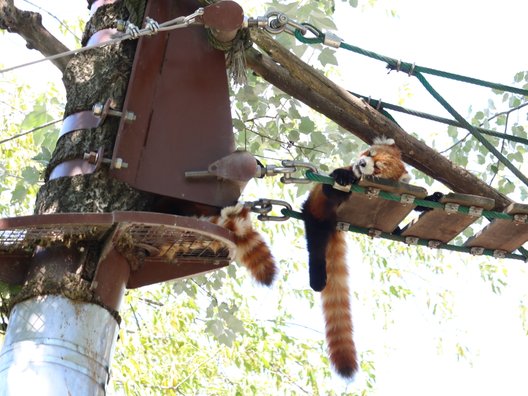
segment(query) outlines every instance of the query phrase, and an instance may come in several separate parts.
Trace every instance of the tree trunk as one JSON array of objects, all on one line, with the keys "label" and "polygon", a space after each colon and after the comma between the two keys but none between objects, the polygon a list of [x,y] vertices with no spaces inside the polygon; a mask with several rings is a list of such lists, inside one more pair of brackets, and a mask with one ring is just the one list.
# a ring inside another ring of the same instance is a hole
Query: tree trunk
[{"label": "tree trunk", "polygon": [[[126,261],[114,254],[109,254],[101,270],[101,256],[104,251],[102,246],[84,246],[74,243],[70,246],[39,247],[32,261],[26,281],[13,306],[0,360],[0,395],[23,395],[37,393],[41,395],[73,394],[78,395],[104,395],[108,380],[111,354],[116,339],[119,319],[117,312],[129,271]],[[104,157],[111,157],[119,123],[119,118],[107,117],[104,123],[97,128],[79,130],[65,134],[59,140],[45,175],[45,183],[38,193],[35,209],[36,214],[67,212],[108,212],[122,210],[142,210],[147,208],[151,200],[150,195],[135,190],[109,177],[108,167],[103,166],[92,174],[49,179],[53,167],[65,161],[83,158],[84,154],[102,148]],[[112,98],[119,109],[123,105],[137,41],[131,40],[74,55],[66,66],[63,79],[66,88],[67,102],[64,117],[80,111],[91,110],[94,104]],[[146,2],[142,0],[126,0],[100,6],[87,24],[83,38],[83,46],[96,31],[115,27],[116,19],[129,20],[137,25],[141,23]],[[104,277],[104,272],[114,275],[117,267],[122,275]],[[111,301],[113,306],[104,304],[104,298]],[[101,298],[105,293],[112,296]]]}]

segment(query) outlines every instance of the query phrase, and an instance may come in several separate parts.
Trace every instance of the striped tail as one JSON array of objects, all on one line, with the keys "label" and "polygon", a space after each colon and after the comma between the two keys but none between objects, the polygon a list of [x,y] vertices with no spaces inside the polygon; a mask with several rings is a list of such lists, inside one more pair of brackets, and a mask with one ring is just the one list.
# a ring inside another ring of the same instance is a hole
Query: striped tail
[{"label": "striped tail", "polygon": [[356,348],[352,336],[353,329],[350,306],[350,295],[348,283],[348,270],[346,262],[346,243],[343,232],[337,231],[332,234],[328,243],[326,255],[327,283],[321,294],[323,307],[323,312],[326,325],[326,336],[328,347],[329,358],[337,372],[342,376],[346,378],[352,378],[358,369],[358,363],[356,353]]},{"label": "striped tail", "polygon": [[268,246],[261,235],[253,229],[251,221],[249,208],[245,207],[241,204],[234,206],[223,208],[219,216],[208,218],[208,220],[225,228],[233,233],[236,247],[235,260],[243,265],[248,269],[255,280],[260,283],[269,286],[273,283],[277,273],[277,268],[274,259]]}]

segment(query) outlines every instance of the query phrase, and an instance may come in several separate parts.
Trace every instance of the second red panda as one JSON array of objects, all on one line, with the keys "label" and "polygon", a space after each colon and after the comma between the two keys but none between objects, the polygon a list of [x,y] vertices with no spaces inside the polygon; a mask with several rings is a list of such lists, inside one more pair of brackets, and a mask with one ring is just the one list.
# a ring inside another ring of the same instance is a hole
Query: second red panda
[{"label": "second red panda", "polygon": [[[321,292],[326,331],[326,337],[330,359],[337,372],[344,377],[351,378],[358,369],[356,349],[352,336],[353,329],[350,308],[350,295],[348,283],[348,269],[346,261],[346,243],[343,231],[337,230],[337,207],[348,198],[349,194],[326,184],[318,184],[313,188],[303,206],[302,210],[309,257],[309,269],[310,285],[313,290]],[[369,149],[363,152],[358,160],[351,166],[336,169],[330,175],[337,184],[344,186],[355,183],[364,175],[372,175],[397,181],[408,182],[410,178],[401,159],[401,153],[393,139],[377,138]]]}]

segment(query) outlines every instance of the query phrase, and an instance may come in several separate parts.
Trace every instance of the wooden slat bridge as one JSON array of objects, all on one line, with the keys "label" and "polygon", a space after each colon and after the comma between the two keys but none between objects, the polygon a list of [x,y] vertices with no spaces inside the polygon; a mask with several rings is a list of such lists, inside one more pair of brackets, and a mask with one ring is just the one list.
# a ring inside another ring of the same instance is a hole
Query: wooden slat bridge
[{"label": "wooden slat bridge", "polygon": [[[424,188],[382,179],[369,177],[362,180],[352,188],[353,192],[350,197],[337,211],[341,229],[363,233],[373,236],[379,236],[411,244],[418,244],[436,248],[442,248],[470,253],[476,255],[484,254],[499,258],[510,258],[528,260],[524,254],[512,254],[515,250],[522,249],[522,245],[528,241],[528,205],[513,203],[501,213],[489,211],[495,206],[493,199],[473,195],[450,193],[441,198],[438,203],[423,200],[428,194]],[[460,245],[448,244],[481,217],[486,217],[492,221],[476,234]],[[429,206],[430,210],[423,213],[403,227],[400,225],[417,205]]]}]

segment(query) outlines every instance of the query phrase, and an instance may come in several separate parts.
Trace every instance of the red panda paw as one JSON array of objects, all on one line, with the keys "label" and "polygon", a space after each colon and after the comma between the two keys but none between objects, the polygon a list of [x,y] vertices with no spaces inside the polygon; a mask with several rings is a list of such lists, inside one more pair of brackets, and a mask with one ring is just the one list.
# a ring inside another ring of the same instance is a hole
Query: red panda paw
[{"label": "red panda paw", "polygon": [[338,168],[333,171],[330,175],[337,183],[343,186],[350,185],[356,183],[358,179],[354,174],[354,172],[350,169],[342,168]]}]

